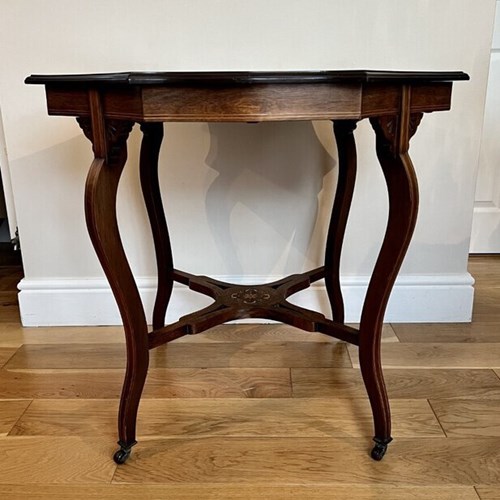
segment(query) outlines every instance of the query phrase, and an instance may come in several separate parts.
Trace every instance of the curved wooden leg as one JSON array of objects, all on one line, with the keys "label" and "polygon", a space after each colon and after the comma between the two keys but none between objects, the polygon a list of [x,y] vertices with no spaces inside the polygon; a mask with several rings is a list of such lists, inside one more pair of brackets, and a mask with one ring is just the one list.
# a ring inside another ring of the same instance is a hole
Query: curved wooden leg
[{"label": "curved wooden leg", "polygon": [[158,285],[153,314],[153,329],[159,329],[165,326],[165,317],[173,286],[173,260],[168,230],[162,202],[158,176],[158,161],[161,143],[163,138],[163,123],[142,123],[141,128],[143,135],[140,158],[140,176],[142,190],[151,226],[155,248],[158,276]]},{"label": "curved wooden leg", "polygon": [[97,111],[93,114],[91,124],[85,119],[78,119],[87,136],[92,138],[96,157],[91,166],[87,179],[85,193],[85,211],[88,230],[94,247],[103,269],[108,279],[122,318],[126,337],[127,365],[120,403],[118,420],[120,449],[114,456],[116,463],[123,463],[130,453],[130,449],[136,442],[136,420],[138,407],[148,369],[149,356],[147,323],[139,293],[122,245],[116,218],[116,199],[118,184],[127,157],[126,140],[134,123],[117,121],[105,123],[97,105]]},{"label": "curved wooden leg", "polygon": [[384,456],[388,443],[392,440],[390,408],[382,372],[380,347],[383,319],[390,294],[412,236],[416,221],[418,206],[418,186],[413,166],[407,151],[409,136],[406,132],[407,141],[401,141],[402,147],[396,146],[389,132],[392,128],[387,120],[373,119],[372,124],[376,133],[377,155],[385,177],[389,198],[389,212],[387,228],[381,249],[369,284],[361,317],[359,340],[359,357],[362,374],[373,412],[375,435],[374,440],[376,444],[372,451],[372,458],[379,460]]},{"label": "curved wooden leg", "polygon": [[340,284],[340,265],[341,251],[355,183],[357,162],[355,140],[353,132],[357,126],[357,122],[353,120],[339,120],[334,122],[334,131],[336,139],[338,154],[338,165],[339,171],[336,192],[330,222],[327,239],[325,255],[325,283],[332,311],[332,319],[337,322],[344,323],[344,306]]}]

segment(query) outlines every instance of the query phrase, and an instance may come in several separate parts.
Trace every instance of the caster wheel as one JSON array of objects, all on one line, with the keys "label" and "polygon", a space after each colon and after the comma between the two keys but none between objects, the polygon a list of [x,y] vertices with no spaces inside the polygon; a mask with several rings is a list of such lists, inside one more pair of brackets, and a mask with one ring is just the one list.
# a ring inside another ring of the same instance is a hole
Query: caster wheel
[{"label": "caster wheel", "polygon": [[371,458],[377,461],[378,461],[382,460],[387,450],[387,445],[382,445],[384,444],[377,443],[374,447],[371,452]]},{"label": "caster wheel", "polygon": [[118,464],[124,464],[129,457],[131,452],[131,450],[119,449],[121,450],[116,451],[116,452],[113,457],[114,462]]},{"label": "caster wheel", "polygon": [[377,461],[382,460],[387,450],[388,444],[392,441],[392,437],[384,438],[379,438],[375,437],[374,439],[375,445],[371,452],[371,458]]}]

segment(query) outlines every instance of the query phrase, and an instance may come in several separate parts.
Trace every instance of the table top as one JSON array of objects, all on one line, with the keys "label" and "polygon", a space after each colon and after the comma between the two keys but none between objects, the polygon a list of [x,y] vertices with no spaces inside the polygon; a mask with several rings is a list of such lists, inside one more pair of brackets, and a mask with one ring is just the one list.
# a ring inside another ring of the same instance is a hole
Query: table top
[{"label": "table top", "polygon": [[459,71],[444,72],[426,71],[389,71],[367,70],[329,70],[325,71],[285,71],[281,72],[269,71],[245,72],[240,71],[170,72],[131,72],[88,74],[43,75],[31,75],[24,82],[28,84],[117,85],[133,86],[138,85],[142,86],[149,85],[228,85],[283,84],[297,83],[304,84],[331,83],[392,83],[445,82],[470,79],[466,73]]},{"label": "table top", "polygon": [[400,113],[403,87],[411,87],[411,114],[450,109],[452,81],[469,79],[468,75],[462,72],[432,72],[345,70],[339,71],[236,72],[135,72],[69,75],[31,75],[25,83],[45,85],[49,114],[86,117],[91,115],[90,93],[99,95],[99,104],[106,119],[130,120],[144,122],[153,121],[252,122],[287,120],[354,119]]}]

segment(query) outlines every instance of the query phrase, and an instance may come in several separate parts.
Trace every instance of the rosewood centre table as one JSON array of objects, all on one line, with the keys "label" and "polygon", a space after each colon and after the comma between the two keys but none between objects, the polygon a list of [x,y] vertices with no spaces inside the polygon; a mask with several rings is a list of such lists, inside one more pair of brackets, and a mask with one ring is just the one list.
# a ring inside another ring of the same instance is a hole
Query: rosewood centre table
[{"label": "rosewood centre table", "polygon": [[[188,334],[196,334],[221,323],[242,318],[262,318],[280,321],[310,332],[320,332],[358,346],[361,371],[373,412],[375,445],[371,452],[372,459],[381,460],[391,439],[390,409],[382,372],[380,349],[382,324],[388,299],[413,233],[418,209],[418,188],[415,174],[408,152],[410,139],[415,133],[424,113],[450,109],[452,81],[469,79],[463,72],[320,71],[311,72],[181,72],[89,74],[83,75],[31,75],[25,83],[45,85],[49,115],[75,116],[84,133],[92,143],[95,157],[87,178],[85,196],[85,209],[88,231],[119,308],[126,336],[127,364],[118,417],[119,449],[114,456],[115,463],[125,463],[136,440],[136,416],[149,365],[149,350]],[[271,283],[253,286],[234,285],[175,269],[158,180],[158,158],[163,135],[163,122],[260,122],[286,120],[332,120],[338,151],[338,180],[327,237],[324,266]],[[344,324],[344,307],[339,278],[340,256],[356,175],[356,150],[353,132],[358,121],[368,117],[376,134],[376,151],[387,185],[389,200],[389,214],[385,236],[369,284],[358,329]],[[122,245],[116,218],[116,199],[118,183],[127,157],[127,138],[135,122],[139,122],[143,135],[140,157],[140,179],[155,246],[158,274],[158,285],[150,332],[136,283]],[[181,318],[173,324],[165,325],[165,317],[174,281],[215,299],[210,306]],[[332,313],[331,320],[321,314],[291,304],[286,298],[324,278]]]}]

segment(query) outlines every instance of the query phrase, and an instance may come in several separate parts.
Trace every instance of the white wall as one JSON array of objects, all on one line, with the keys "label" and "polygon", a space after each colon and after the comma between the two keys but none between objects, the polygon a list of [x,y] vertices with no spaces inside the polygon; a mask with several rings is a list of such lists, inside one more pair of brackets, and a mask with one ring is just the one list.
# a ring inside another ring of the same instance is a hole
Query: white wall
[{"label": "white wall", "polygon": [[494,29],[490,59],[490,67],[486,99],[485,111],[479,158],[478,172],[470,248],[470,253],[500,253],[500,116],[499,112],[500,106],[500,0],[497,0]]},{"label": "white wall", "polygon": [[[112,323],[119,320],[85,230],[82,200],[85,176],[91,159],[90,145],[71,118],[47,117],[43,88],[23,85],[23,78],[32,73],[65,73],[140,70],[262,70],[372,68],[376,69],[461,70],[471,73],[472,81],[455,84],[452,112],[427,115],[412,143],[411,152],[420,182],[421,208],[415,235],[390,303],[388,321],[467,321],[470,317],[473,290],[466,266],[495,0],[272,0],[144,0],[138,3],[127,0],[46,0],[42,2],[0,0],[0,99],[26,273],[20,298],[24,324]],[[192,272],[223,276],[234,281],[268,278],[322,264],[323,243],[336,176],[336,155],[329,122],[268,124],[167,124],[161,160],[163,185],[176,266]],[[348,303],[348,320],[355,320],[385,227],[387,208],[385,186],[375,158],[373,134],[367,121],[358,126],[359,173],[341,266]],[[137,160],[140,135],[135,129],[130,140],[130,160],[120,187],[119,216],[124,242],[149,309],[155,268],[148,226],[138,187]],[[172,316],[195,305],[184,292],[176,290]],[[303,303],[316,302],[320,287],[302,294]]]}]

